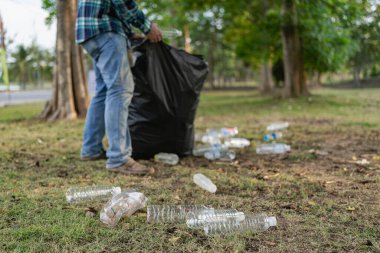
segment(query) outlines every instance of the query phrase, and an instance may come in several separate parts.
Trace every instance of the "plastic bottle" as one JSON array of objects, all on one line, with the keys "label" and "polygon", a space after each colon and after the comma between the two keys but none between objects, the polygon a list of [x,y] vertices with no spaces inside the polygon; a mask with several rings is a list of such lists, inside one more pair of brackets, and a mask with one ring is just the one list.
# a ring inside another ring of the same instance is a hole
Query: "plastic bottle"
[{"label": "plastic bottle", "polygon": [[154,160],[158,162],[161,162],[166,164],[175,165],[179,162],[179,158],[178,155],[169,153],[159,153],[154,156]]},{"label": "plastic bottle", "polygon": [[227,147],[236,148],[242,148],[246,147],[250,145],[250,141],[244,138],[228,138],[230,139],[226,139],[224,143]]},{"label": "plastic bottle", "polygon": [[220,150],[220,151],[228,149],[226,145],[218,144],[214,144],[212,145],[208,145],[198,146],[194,148],[192,153],[193,153],[194,156],[204,156],[205,153],[211,151],[216,150]]},{"label": "plastic bottle", "polygon": [[279,143],[276,143],[272,144],[262,144],[257,146],[256,149],[256,153],[259,154],[282,154],[287,152],[291,150],[290,146],[285,144]]},{"label": "plastic bottle", "polygon": [[200,173],[198,173],[194,175],[193,178],[194,183],[196,184],[203,189],[212,193],[215,193],[217,189],[217,188],[213,182],[208,178],[204,175]]},{"label": "plastic bottle", "polygon": [[273,123],[268,126],[267,127],[267,131],[276,131],[288,128],[289,124],[288,122],[275,122]]},{"label": "plastic bottle", "polygon": [[221,143],[221,139],[226,138],[228,138],[234,136],[238,134],[238,128],[236,127],[232,127],[234,128],[229,128],[211,129],[207,129],[206,133],[202,136],[202,139],[201,139],[203,143],[215,144],[219,144]]},{"label": "plastic bottle", "polygon": [[172,28],[160,28],[161,34],[162,34],[164,38],[173,38],[182,36],[182,32],[180,30]]},{"label": "plastic bottle", "polygon": [[204,230],[207,235],[222,233],[222,234],[241,231],[248,231],[259,232],[266,231],[269,227],[277,225],[277,221],[276,217],[272,216],[270,217],[265,214],[258,214],[256,215],[252,215],[246,216],[243,221],[238,221],[235,219],[228,219],[227,221],[206,223],[204,226]]},{"label": "plastic bottle", "polygon": [[119,187],[107,186],[87,186],[83,187],[73,187],[68,189],[66,193],[66,199],[68,203],[77,203],[91,200],[100,199],[105,199],[112,195],[117,194],[121,192],[121,188]]},{"label": "plastic bottle", "polygon": [[111,200],[107,202],[107,203],[103,208],[100,213],[100,220],[105,224],[111,227],[115,227],[119,221],[123,216],[130,216],[138,210],[144,207],[147,201],[147,199],[143,193],[137,192],[123,192],[113,196]]},{"label": "plastic bottle", "polygon": [[199,214],[205,214],[209,212],[213,212],[214,208],[208,208],[203,205],[149,205],[147,208],[147,221],[151,223],[176,223],[185,222],[190,217],[196,216]]},{"label": "plastic bottle", "polygon": [[263,141],[269,141],[276,140],[282,138],[282,136],[283,136],[281,132],[272,132],[272,133],[265,135],[263,139],[265,140]]},{"label": "plastic bottle", "polygon": [[189,228],[197,228],[202,227],[202,229],[204,225],[208,223],[219,222],[226,222],[230,220],[237,221],[235,222],[240,222],[244,220],[246,215],[242,212],[240,212],[235,209],[216,209],[211,212],[196,214],[190,214],[187,219],[186,223]]},{"label": "plastic bottle", "polygon": [[206,152],[203,156],[209,160],[216,160],[218,159],[224,161],[231,161],[235,159],[236,155],[234,151],[224,150],[213,150]]}]

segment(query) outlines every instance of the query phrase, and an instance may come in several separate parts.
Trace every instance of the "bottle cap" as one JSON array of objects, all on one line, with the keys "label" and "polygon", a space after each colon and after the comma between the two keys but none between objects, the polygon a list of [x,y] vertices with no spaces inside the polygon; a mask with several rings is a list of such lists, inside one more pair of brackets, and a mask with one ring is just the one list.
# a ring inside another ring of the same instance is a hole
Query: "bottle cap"
[{"label": "bottle cap", "polygon": [[275,216],[271,216],[273,217],[269,217],[268,216],[267,221],[269,224],[269,226],[276,226],[277,224],[277,220]]}]

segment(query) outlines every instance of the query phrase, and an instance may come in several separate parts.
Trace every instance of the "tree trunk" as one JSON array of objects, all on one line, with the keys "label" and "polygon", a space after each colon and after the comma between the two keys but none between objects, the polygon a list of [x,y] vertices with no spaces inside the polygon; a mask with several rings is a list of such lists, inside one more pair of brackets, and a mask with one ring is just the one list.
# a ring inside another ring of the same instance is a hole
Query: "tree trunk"
[{"label": "tree trunk", "polygon": [[57,0],[57,31],[56,54],[56,60],[54,72],[53,91],[52,98],[46,104],[44,110],[39,117],[50,120],[63,119],[74,119],[78,117],[85,117],[87,110],[89,99],[86,82],[83,51],[79,46],[75,44],[75,23],[77,0]]},{"label": "tree trunk", "polygon": [[272,90],[273,84],[271,68],[271,64],[269,62],[267,63],[263,63],[261,67],[261,77],[259,89],[260,89],[261,94],[270,94]]},{"label": "tree trunk", "polygon": [[308,94],[304,73],[304,67],[302,51],[302,43],[299,34],[297,24],[296,8],[294,0],[283,0],[282,10],[282,14],[284,19],[284,23],[282,29],[282,37],[283,53],[284,63],[285,81],[285,85],[282,96],[285,97],[298,97],[302,95]]},{"label": "tree trunk", "polygon": [[361,68],[358,66],[354,66],[353,70],[353,74],[354,80],[356,86],[359,87],[361,86],[360,76]]}]

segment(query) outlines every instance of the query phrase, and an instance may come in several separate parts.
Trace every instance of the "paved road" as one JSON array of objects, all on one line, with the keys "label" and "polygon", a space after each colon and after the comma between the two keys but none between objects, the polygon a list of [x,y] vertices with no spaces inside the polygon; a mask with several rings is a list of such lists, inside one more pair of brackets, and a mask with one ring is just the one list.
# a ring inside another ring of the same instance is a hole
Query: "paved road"
[{"label": "paved road", "polygon": [[51,90],[35,90],[33,91],[19,91],[11,92],[10,95],[10,100],[7,92],[0,92],[0,107],[7,105],[24,104],[26,103],[41,102],[47,101],[51,96]]}]

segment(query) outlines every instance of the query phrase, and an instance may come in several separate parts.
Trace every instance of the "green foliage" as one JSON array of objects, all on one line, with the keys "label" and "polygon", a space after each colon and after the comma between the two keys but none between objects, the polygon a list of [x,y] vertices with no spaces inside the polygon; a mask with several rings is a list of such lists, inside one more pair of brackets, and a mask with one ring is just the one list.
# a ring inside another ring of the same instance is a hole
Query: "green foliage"
[{"label": "green foliage", "polygon": [[53,21],[56,17],[56,1],[58,0],[42,0],[42,8],[46,10],[49,14],[47,18],[46,19],[46,23],[47,25],[51,25]]},{"label": "green foliage", "polygon": [[54,62],[55,58],[53,54],[50,50],[44,49],[38,46],[34,40],[29,46],[22,45],[18,45],[15,50],[11,54],[9,68],[10,80],[18,82],[25,87],[25,85],[30,83],[39,84],[44,81],[48,81],[52,80]]}]

